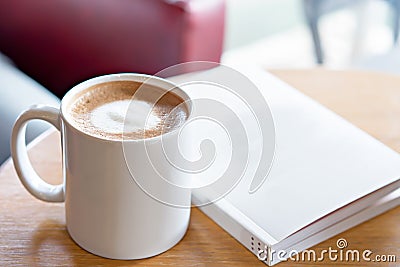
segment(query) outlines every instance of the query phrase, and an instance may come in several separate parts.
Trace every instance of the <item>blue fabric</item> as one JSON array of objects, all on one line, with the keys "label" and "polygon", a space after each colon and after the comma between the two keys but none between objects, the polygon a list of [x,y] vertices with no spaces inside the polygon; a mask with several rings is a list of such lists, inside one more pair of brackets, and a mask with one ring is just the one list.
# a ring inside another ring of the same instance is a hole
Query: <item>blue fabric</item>
[{"label": "blue fabric", "polygon": [[[57,107],[59,106],[60,100],[42,86],[27,76],[19,70],[6,58],[0,54],[0,166],[10,155],[10,138],[13,125],[19,114],[24,110],[35,104],[45,104]],[[29,123],[27,129],[27,142],[31,141],[41,133],[50,127],[49,124],[39,121],[34,121]]]}]

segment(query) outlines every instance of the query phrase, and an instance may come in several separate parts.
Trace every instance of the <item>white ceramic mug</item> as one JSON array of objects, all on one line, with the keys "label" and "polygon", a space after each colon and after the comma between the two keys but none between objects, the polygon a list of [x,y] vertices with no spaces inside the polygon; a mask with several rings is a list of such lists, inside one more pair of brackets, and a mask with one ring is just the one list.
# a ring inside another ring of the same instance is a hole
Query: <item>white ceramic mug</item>
[{"label": "white ceramic mug", "polygon": [[[34,106],[22,113],[14,125],[11,142],[12,156],[18,176],[27,190],[38,199],[50,202],[65,202],[67,230],[74,241],[87,251],[103,257],[115,259],[136,259],[149,257],[164,252],[182,239],[188,227],[190,210],[190,189],[165,186],[165,181],[158,179],[148,163],[144,161],[147,151],[159,151],[162,141],[167,143],[169,138],[175,138],[180,129],[159,136],[147,139],[118,141],[102,139],[88,134],[74,126],[67,107],[80,91],[99,83],[126,80],[146,83],[167,90],[176,87],[172,83],[163,79],[139,74],[114,74],[94,78],[77,85],[66,94],[61,103],[60,109],[44,106]],[[38,176],[30,164],[27,154],[25,142],[25,128],[28,120],[39,119],[49,122],[61,132],[63,167],[63,184],[54,186],[47,183]],[[172,200],[180,205],[167,205],[145,193],[132,177],[125,161],[124,149],[129,151],[131,159],[141,175],[145,175],[150,184],[161,198]],[[178,87],[173,90],[186,101],[189,96]],[[164,165],[164,173],[173,175],[173,170],[165,169],[172,167]],[[191,107],[186,103],[190,117]],[[157,158],[151,162],[157,164]]]}]

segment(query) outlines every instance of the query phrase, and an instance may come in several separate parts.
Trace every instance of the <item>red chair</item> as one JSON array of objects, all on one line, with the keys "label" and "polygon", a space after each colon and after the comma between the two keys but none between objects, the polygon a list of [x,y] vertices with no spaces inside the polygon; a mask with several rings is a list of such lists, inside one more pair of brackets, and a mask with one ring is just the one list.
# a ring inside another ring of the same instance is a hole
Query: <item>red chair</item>
[{"label": "red chair", "polygon": [[22,71],[58,95],[61,96],[76,83],[97,75],[121,72],[136,72],[153,74],[169,66],[183,62],[201,60],[219,62],[222,51],[223,41],[225,4],[223,0],[83,0],[13,0],[11,1],[0,1],[0,51],[10,57]]}]

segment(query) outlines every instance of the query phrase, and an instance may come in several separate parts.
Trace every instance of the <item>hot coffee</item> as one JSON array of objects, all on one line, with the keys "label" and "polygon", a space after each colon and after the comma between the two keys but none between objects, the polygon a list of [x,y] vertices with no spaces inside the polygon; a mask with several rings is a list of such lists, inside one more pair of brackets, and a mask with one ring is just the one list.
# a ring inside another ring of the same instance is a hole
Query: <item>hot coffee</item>
[{"label": "hot coffee", "polygon": [[80,93],[70,104],[68,110],[76,127],[82,131],[94,136],[106,139],[114,140],[131,139],[141,139],[154,137],[171,131],[180,127],[186,120],[188,116],[188,111],[183,99],[171,91],[166,91],[157,87],[132,81],[114,81],[98,84],[88,88]]}]

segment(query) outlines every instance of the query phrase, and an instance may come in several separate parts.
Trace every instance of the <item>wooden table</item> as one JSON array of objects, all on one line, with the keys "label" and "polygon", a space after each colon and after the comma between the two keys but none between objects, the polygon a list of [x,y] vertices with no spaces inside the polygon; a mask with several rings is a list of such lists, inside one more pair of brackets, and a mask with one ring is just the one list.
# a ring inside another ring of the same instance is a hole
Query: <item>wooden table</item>
[{"label": "wooden table", "polygon": [[[22,186],[17,177],[10,160],[0,168],[0,266],[70,266],[77,265],[100,266],[129,266],[133,265],[156,266],[265,266],[259,260],[197,209],[193,209],[190,226],[184,239],[172,249],[158,256],[145,260],[127,261],[109,260],[98,257],[84,251],[71,240],[66,231],[63,204],[56,204],[41,202],[30,195]],[[320,69],[313,70],[273,70],[274,74],[336,112],[394,149],[400,152],[400,77],[376,73],[348,71],[331,71]],[[397,264],[389,265],[387,263],[380,266],[400,266],[400,206],[384,214],[317,245],[313,249],[320,251],[329,247],[335,248],[337,238],[342,237],[347,239],[350,248],[359,250],[370,249],[376,254],[397,254]],[[37,172],[49,182],[56,183],[60,181],[61,171],[59,136],[53,131],[38,138],[30,147],[30,156]],[[280,263],[280,267],[305,265],[316,266],[326,264],[331,265],[335,263],[326,261],[322,263],[304,262],[300,263],[290,262]],[[360,262],[360,266],[379,266],[379,264]],[[355,266],[355,263],[336,262],[337,265]]]}]

